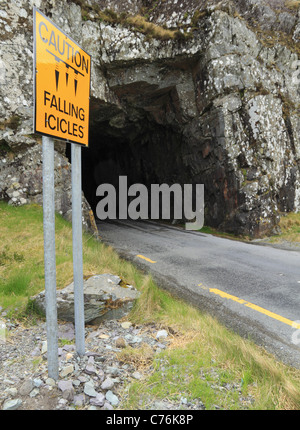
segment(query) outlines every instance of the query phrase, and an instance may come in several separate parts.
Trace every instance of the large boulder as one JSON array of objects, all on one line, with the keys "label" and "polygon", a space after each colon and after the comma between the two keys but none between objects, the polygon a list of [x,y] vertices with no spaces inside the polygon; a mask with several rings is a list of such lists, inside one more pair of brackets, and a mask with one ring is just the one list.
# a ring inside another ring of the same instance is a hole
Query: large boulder
[{"label": "large boulder", "polygon": [[[98,274],[90,277],[84,281],[84,305],[85,323],[98,323],[104,319],[119,319],[126,315],[130,310],[138,297],[139,293],[135,288],[130,285],[123,284],[120,277],[109,274]],[[66,321],[74,322],[74,282],[64,288],[57,291],[57,309],[58,319]],[[44,314],[46,313],[45,291],[44,291],[31,298],[34,305],[35,309]]]}]

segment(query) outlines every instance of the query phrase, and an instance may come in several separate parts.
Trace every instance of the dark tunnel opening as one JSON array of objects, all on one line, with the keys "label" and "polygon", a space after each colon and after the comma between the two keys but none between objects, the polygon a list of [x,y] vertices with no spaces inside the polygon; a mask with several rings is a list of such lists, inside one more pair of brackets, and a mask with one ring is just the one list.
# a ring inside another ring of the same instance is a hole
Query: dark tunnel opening
[{"label": "dark tunnel opening", "polygon": [[[203,184],[205,207],[204,212],[205,224],[214,227],[220,226],[229,213],[235,213],[238,203],[238,188],[237,179],[228,166],[226,154],[223,147],[224,131],[224,120],[218,107],[209,106],[199,115],[199,107],[195,101],[195,88],[197,77],[198,63],[196,59],[190,62],[178,61],[167,66],[160,64],[134,66],[130,69],[110,70],[107,76],[109,86],[110,96],[106,101],[92,98],[90,105],[90,117],[89,148],[82,148],[82,186],[84,194],[93,211],[97,222],[97,205],[99,201],[96,191],[100,184],[112,184],[118,194],[119,176],[126,176],[128,189],[132,184],[144,184],[149,191],[152,184],[165,184],[170,187],[177,183],[183,189],[186,183],[194,187],[198,184]],[[174,217],[174,194],[170,198],[170,221],[185,222],[184,210],[182,207],[182,218]],[[160,201],[159,218],[163,219]],[[193,211],[195,208],[195,196],[193,192]],[[67,154],[70,160],[70,148]]]},{"label": "dark tunnel opening", "polygon": [[[159,201],[159,220],[174,222],[181,224],[192,219],[185,218],[185,211],[183,206],[184,194],[184,184],[190,184],[194,187],[193,194],[192,211],[196,209],[196,201],[195,188],[196,184],[205,184],[205,212],[206,224],[214,226],[219,224],[224,214],[223,206],[216,203],[217,199],[222,199],[222,194],[215,188],[215,165],[211,161],[211,157],[203,157],[203,153],[206,149],[208,144],[207,139],[199,139],[193,135],[193,124],[180,124],[172,112],[170,121],[157,121],[157,111],[154,119],[152,113],[135,110],[132,118],[118,118],[118,122],[113,122],[109,119],[99,121],[93,120],[90,129],[89,148],[82,148],[82,190],[94,214],[95,220],[99,221],[96,208],[101,198],[95,194],[98,186],[102,184],[110,184],[114,186],[116,191],[117,219],[118,219],[118,206],[119,178],[122,176],[127,178],[127,188],[134,184],[144,184],[149,192],[148,199],[148,219],[151,219],[151,201],[150,190],[152,184],[165,184],[170,187],[175,184],[180,186],[182,191],[182,198],[181,219],[175,213],[175,194],[170,193],[170,218],[163,217],[162,200]],[[70,161],[70,149],[68,145],[67,154]],[[219,172],[222,180],[224,172]],[[216,207],[221,209],[216,211]]]},{"label": "dark tunnel opening", "polygon": [[[143,184],[150,191],[151,184],[166,184],[170,186],[180,183],[185,183],[182,173],[186,169],[181,169],[180,149],[181,145],[180,137],[170,127],[156,126],[144,120],[139,132],[127,130],[120,133],[113,132],[108,124],[103,124],[91,131],[89,148],[82,148],[82,185],[84,194],[92,209],[97,220],[96,208],[100,198],[95,194],[99,185],[107,183],[113,185],[118,196],[119,190],[119,177],[126,177],[127,188],[134,184]],[[171,215],[172,219],[174,202],[171,194]],[[148,206],[150,211],[150,193]],[[116,199],[118,215],[118,198]]]},{"label": "dark tunnel opening", "polygon": [[[119,178],[124,175],[127,179],[127,187],[136,184],[143,184],[149,191],[152,184],[172,186],[177,184],[183,190],[185,184],[203,184],[206,180],[206,194],[212,207],[216,199],[215,190],[211,193],[211,189],[214,185],[211,179],[215,171],[215,164],[209,152],[203,156],[208,147],[212,147],[213,136],[207,138],[205,129],[206,123],[199,122],[197,108],[195,102],[195,83],[198,58],[190,59],[179,58],[167,64],[160,61],[149,64],[134,64],[128,67],[105,70],[105,76],[108,84],[105,100],[93,98],[90,101],[90,115],[89,148],[82,148],[82,186],[84,194],[93,211],[97,222],[97,205],[99,201],[96,191],[100,184],[112,184],[118,193]],[[183,206],[181,219],[174,216],[175,194],[170,192],[170,220],[185,221]],[[159,215],[162,220],[162,202],[159,201]],[[148,204],[149,220],[151,207],[149,194]],[[218,218],[222,217],[221,211],[216,212]],[[67,154],[70,160],[70,148]]]}]

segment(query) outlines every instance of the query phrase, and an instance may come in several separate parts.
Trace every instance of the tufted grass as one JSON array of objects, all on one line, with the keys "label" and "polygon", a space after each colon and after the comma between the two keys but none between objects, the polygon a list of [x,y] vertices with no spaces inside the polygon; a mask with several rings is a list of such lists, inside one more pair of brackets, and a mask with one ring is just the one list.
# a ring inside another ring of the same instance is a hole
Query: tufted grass
[{"label": "tufted grass", "polygon": [[285,6],[290,9],[295,10],[297,10],[300,6],[300,0],[289,0],[285,1]]},{"label": "tufted grass", "polygon": [[289,242],[300,243],[300,213],[290,212],[290,213],[282,215],[280,219],[279,225],[281,233],[277,235],[270,238],[270,241],[274,243],[279,243],[285,241]]}]

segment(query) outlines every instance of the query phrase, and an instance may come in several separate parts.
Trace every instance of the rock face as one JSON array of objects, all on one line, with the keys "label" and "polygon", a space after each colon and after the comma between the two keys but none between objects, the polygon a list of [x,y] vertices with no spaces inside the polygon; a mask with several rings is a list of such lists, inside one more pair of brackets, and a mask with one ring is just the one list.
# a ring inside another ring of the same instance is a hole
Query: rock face
[{"label": "rock face", "polygon": [[[85,323],[98,323],[102,320],[107,319],[119,319],[126,315],[132,307],[139,294],[138,291],[131,286],[121,286],[121,279],[117,276],[109,274],[104,274],[100,275],[95,275],[84,281],[84,305]],[[73,283],[61,290],[57,290],[57,315],[60,320],[70,321],[74,322],[74,285]],[[44,314],[46,313],[45,290],[32,298],[35,306],[38,310]]]},{"label": "rock face", "polygon": [[[0,198],[8,200],[9,204],[18,205],[29,203],[36,203],[42,205],[43,197],[42,146],[39,144],[29,147],[26,151],[18,153],[11,161],[8,157],[0,159]],[[72,207],[71,170],[71,166],[66,157],[55,150],[54,168],[55,176],[55,210],[71,222],[72,217]],[[91,210],[89,205],[83,195],[83,225],[86,229],[90,229],[92,219]]]},{"label": "rock face", "polygon": [[[198,1],[159,1],[154,4],[145,0],[122,2],[111,0],[66,2],[62,4],[53,0],[20,1],[10,2],[0,12],[0,149],[2,157],[0,164],[1,187],[0,196],[14,205],[41,199],[41,184],[37,166],[24,163],[31,154],[40,154],[38,138],[32,134],[32,5],[36,5],[92,55],[91,112],[90,148],[83,150],[83,188],[86,199],[94,210],[97,203],[96,188],[102,182],[117,184],[119,175],[128,175],[128,183],[169,183],[203,183],[205,187],[205,223],[235,233],[258,237],[276,230],[280,213],[300,210],[300,155],[299,84],[298,80],[300,12],[282,1],[260,2],[256,0],[209,2],[200,9]],[[69,163],[69,148],[57,143],[57,165],[61,164],[57,181],[57,209],[68,215]],[[16,176],[16,167],[23,162],[22,178]],[[27,178],[38,178],[39,188],[34,182],[30,187]],[[139,21],[133,21],[132,16],[138,14]],[[157,27],[149,27],[150,22]]]}]

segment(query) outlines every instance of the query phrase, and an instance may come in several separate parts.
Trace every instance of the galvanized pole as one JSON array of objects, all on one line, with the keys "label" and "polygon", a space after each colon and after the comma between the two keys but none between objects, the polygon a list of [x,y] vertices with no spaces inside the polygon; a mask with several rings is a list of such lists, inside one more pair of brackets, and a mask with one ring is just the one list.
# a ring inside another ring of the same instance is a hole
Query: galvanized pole
[{"label": "galvanized pole", "polygon": [[81,146],[77,144],[71,143],[71,150],[72,176],[72,223],[73,245],[73,263],[74,285],[74,302],[75,324],[75,331],[76,351],[81,357],[85,352],[85,331],[84,308],[83,281],[83,267],[82,244],[82,190],[81,167]]},{"label": "galvanized pole", "polygon": [[44,255],[45,277],[46,318],[47,332],[47,346],[48,368],[49,377],[55,380],[58,380],[58,346],[57,323],[56,281],[55,239],[55,214],[54,191],[54,142],[52,138],[44,136],[42,137],[43,163],[43,217],[44,239]]}]

